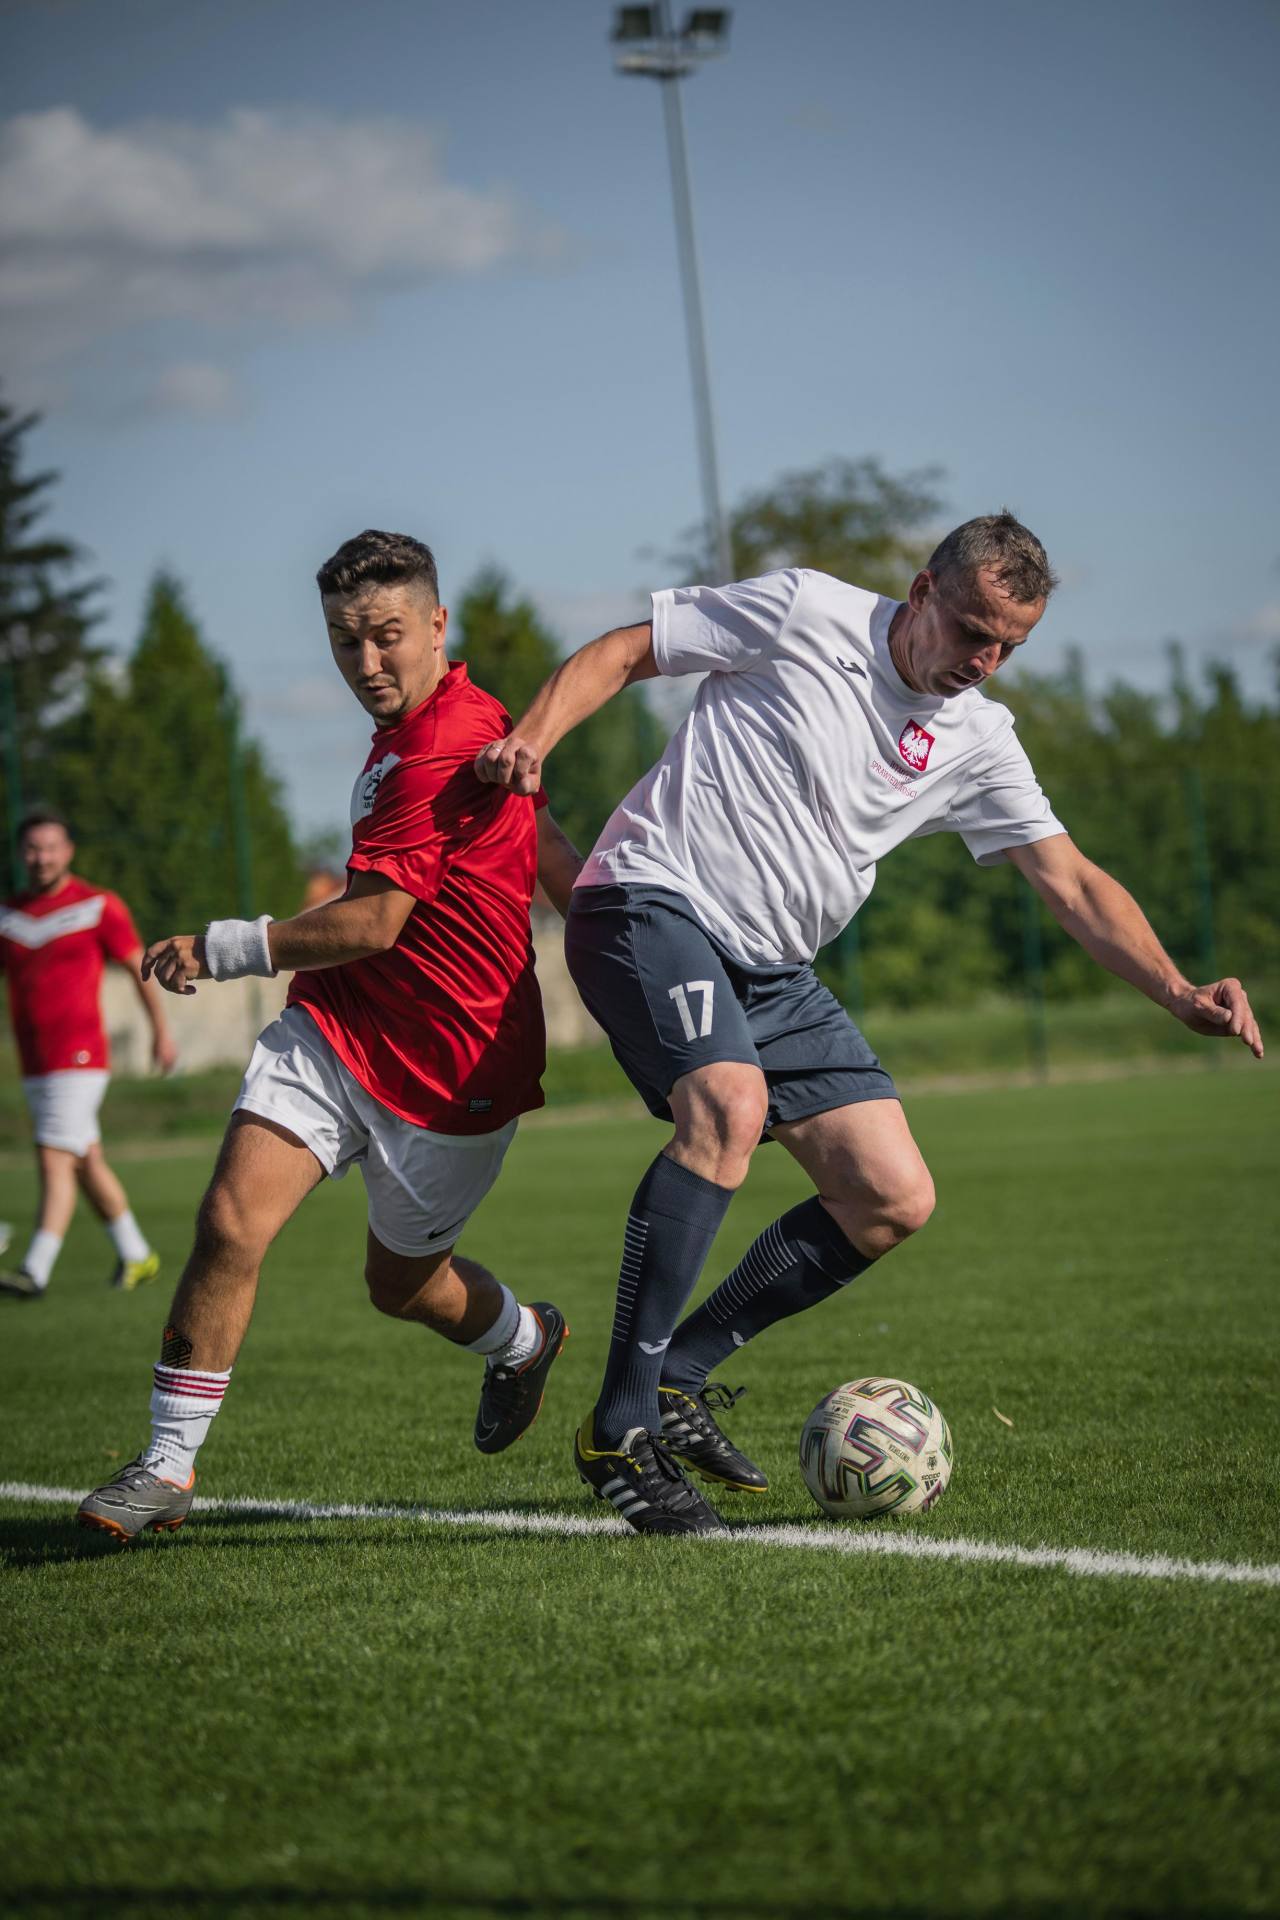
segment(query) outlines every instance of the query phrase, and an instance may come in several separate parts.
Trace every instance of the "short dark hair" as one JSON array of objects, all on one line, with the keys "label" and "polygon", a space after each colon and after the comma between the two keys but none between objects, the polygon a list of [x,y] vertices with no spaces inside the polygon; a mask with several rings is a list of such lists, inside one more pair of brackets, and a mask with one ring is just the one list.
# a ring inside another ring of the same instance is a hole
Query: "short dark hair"
[{"label": "short dark hair", "polygon": [[973,518],[949,533],[937,546],[926,564],[937,579],[958,581],[967,587],[980,568],[992,568],[1001,587],[1017,602],[1024,605],[1047,599],[1058,583],[1041,541],[1006,508],[995,514]]},{"label": "short dark hair", "polygon": [[49,807],[36,806],[27,810],[20,819],[17,826],[17,838],[19,845],[31,831],[41,826],[48,825],[59,827],[63,830],[69,839],[74,839],[70,823],[64,815]]},{"label": "short dark hair", "polygon": [[439,604],[438,576],[434,555],[428,546],[408,535],[367,529],[344,543],[318,570],[316,577],[322,595],[355,593],[368,586],[398,584],[420,584],[428,587],[434,601]]}]

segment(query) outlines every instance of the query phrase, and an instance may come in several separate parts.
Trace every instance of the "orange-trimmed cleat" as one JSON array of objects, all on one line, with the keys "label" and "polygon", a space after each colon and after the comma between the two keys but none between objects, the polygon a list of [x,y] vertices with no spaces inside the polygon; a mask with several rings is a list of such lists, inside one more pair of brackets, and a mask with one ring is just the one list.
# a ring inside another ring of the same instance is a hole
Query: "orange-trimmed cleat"
[{"label": "orange-trimmed cleat", "polygon": [[143,1466],[140,1458],[121,1470],[114,1480],[90,1493],[80,1506],[77,1517],[80,1525],[106,1533],[126,1544],[143,1531],[175,1531],[185,1523],[194,1495],[195,1471],[184,1488],[162,1478]]},{"label": "orange-trimmed cleat", "polygon": [[570,1333],[562,1312],[549,1302],[532,1302],[531,1309],[542,1330],[543,1340],[536,1354],[520,1367],[489,1366],[485,1368],[474,1432],[475,1446],[485,1454],[495,1454],[514,1444],[535,1420],[543,1401],[548,1373]]}]

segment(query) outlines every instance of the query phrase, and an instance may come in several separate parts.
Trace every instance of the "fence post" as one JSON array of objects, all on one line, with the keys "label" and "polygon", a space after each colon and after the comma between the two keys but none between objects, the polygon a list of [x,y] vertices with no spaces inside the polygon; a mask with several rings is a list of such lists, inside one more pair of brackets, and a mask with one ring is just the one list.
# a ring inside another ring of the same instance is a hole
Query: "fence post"
[{"label": "fence post", "polygon": [[1033,1075],[1037,1080],[1048,1080],[1049,1058],[1045,999],[1043,956],[1038,897],[1029,884],[1022,884],[1020,890],[1022,899],[1024,976],[1027,1006],[1027,1033],[1029,1058]]}]

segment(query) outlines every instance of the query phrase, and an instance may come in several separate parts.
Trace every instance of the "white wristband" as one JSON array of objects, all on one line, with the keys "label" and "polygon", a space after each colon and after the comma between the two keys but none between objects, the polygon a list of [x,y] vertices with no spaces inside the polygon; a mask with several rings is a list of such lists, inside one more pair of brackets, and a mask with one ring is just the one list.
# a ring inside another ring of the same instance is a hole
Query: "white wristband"
[{"label": "white wristband", "polygon": [[251,976],[274,977],[276,970],[272,965],[267,930],[272,917],[264,914],[254,921],[228,919],[209,923],[205,937],[205,964],[212,978],[219,981]]}]

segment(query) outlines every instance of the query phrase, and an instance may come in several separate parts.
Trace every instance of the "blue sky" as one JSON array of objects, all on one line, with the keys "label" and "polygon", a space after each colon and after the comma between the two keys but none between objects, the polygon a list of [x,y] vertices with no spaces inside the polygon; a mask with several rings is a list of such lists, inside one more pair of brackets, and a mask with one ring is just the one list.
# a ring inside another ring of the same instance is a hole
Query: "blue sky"
[{"label": "blue sky", "polygon": [[[175,9],[170,0],[6,0],[0,106],[0,363],[12,394],[45,410],[32,452],[63,472],[55,515],[111,579],[109,638],[129,644],[150,571],[165,562],[185,580],[208,639],[230,659],[304,827],[339,822],[366,727],[329,666],[310,576],[337,541],[368,523],[417,532],[437,549],[446,600],[488,559],[533,594],[570,645],[633,613],[700,504],[658,88],[613,74],[601,0],[361,0],[216,0]],[[690,81],[685,95],[725,493],[730,498],[830,455],[878,454],[894,471],[940,464],[948,523],[1008,502],[1043,536],[1065,582],[1032,644],[1042,664],[1077,642],[1098,672],[1159,681],[1167,639],[1228,658],[1261,691],[1280,635],[1280,383],[1276,374],[1279,13],[1265,1],[1082,0],[1068,8],[991,0],[885,8],[855,0],[741,0],[729,54]]]}]

